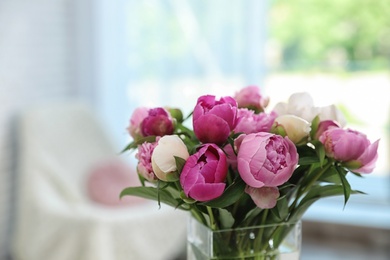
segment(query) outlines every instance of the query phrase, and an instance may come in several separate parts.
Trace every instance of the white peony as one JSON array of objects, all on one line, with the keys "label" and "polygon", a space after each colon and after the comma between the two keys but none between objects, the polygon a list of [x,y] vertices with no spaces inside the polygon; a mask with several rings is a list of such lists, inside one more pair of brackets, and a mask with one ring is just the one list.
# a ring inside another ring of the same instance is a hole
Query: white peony
[{"label": "white peony", "polygon": [[284,115],[277,117],[274,121],[277,127],[283,127],[284,130],[289,139],[294,143],[297,144],[308,137],[310,133],[311,129],[311,124],[307,121],[304,119],[294,115]]},{"label": "white peony", "polygon": [[189,157],[189,154],[186,146],[182,140],[176,135],[165,135],[159,140],[157,145],[154,149],[151,160],[152,162],[152,167],[155,174],[160,180],[167,181],[175,181],[179,179],[179,176],[177,172],[176,162],[174,156],[179,157],[185,160]]}]

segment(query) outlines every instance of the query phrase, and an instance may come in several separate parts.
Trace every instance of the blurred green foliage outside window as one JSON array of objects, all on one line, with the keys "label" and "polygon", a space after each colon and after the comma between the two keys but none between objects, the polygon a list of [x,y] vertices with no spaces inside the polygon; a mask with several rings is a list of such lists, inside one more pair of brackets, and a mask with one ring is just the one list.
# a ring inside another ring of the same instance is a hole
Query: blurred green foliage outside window
[{"label": "blurred green foliage outside window", "polygon": [[271,61],[271,68],[286,70],[302,70],[310,68],[337,68],[350,71],[363,70],[382,70],[390,67],[390,0],[323,0],[319,1],[307,0],[270,0],[269,26],[270,46],[277,53]]}]

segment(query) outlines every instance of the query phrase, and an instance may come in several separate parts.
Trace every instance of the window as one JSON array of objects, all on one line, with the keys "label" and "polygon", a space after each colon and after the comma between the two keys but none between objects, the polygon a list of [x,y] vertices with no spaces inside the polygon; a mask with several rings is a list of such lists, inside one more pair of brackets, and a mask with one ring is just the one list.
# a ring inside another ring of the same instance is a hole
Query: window
[{"label": "window", "polygon": [[[344,211],[342,199],[337,198],[325,199],[307,213],[308,218],[327,221],[352,222],[362,225],[382,224],[389,227],[390,206],[390,173],[388,161],[389,153],[389,77],[385,72],[389,67],[388,53],[390,40],[389,20],[385,14],[390,11],[388,2],[381,0],[374,6],[365,1],[357,3],[352,0],[345,1],[327,0],[319,2],[297,0],[291,1],[229,1],[228,5],[223,0],[207,1],[163,1],[155,0],[141,1],[127,0],[108,5],[99,0],[96,11],[98,47],[96,51],[99,76],[98,106],[116,137],[122,137],[119,143],[123,144],[128,137],[125,131],[131,111],[138,106],[179,106],[186,114],[193,106],[200,94],[228,95],[249,84],[257,84],[263,88],[264,93],[275,99],[270,102],[284,101],[292,92],[307,91],[312,94],[317,105],[337,103],[345,113],[351,128],[367,133],[371,141],[381,138],[377,171],[360,179],[351,179],[353,187],[369,194],[352,196],[351,200]],[[363,218],[368,213],[370,218]]]},{"label": "window", "polygon": [[390,77],[388,73],[390,66],[389,54],[390,46],[390,20],[387,15],[390,8],[390,2],[380,0],[374,5],[368,1],[343,1],[325,0],[320,2],[296,0],[289,1],[275,0],[270,2],[269,13],[269,37],[267,41],[267,67],[269,71],[264,88],[270,96],[278,95],[286,100],[291,91],[306,91],[312,94],[316,104],[321,105],[336,103],[343,112],[348,122],[348,127],[365,133],[371,141],[380,139],[379,155],[375,172],[369,175],[365,175],[363,179],[350,176],[352,187],[365,192],[369,195],[352,195],[350,202],[342,213],[342,198],[331,198],[320,202],[309,210],[305,217],[318,219],[370,226],[390,227],[390,168],[389,160],[390,128]]},{"label": "window", "polygon": [[129,52],[127,57],[129,77],[128,90],[130,100],[145,105],[172,105],[182,107],[189,111],[196,102],[195,98],[201,94],[212,93],[219,95],[226,95],[233,92],[241,86],[253,82],[260,82],[264,75],[264,58],[261,50],[264,46],[265,32],[265,6],[263,1],[229,1],[228,5],[223,1],[153,1],[127,1],[126,7],[127,25],[127,40]]},{"label": "window", "polygon": [[102,0],[96,2],[94,10],[96,32],[93,40],[97,47],[95,54],[96,77],[95,83],[98,88],[97,100],[98,108],[109,126],[118,138],[117,142],[122,145],[127,137],[124,128],[128,123],[130,113],[138,106],[176,106],[182,108],[186,114],[196,102],[195,98],[201,94],[212,93],[216,95],[229,95],[245,85],[263,81],[265,72],[263,52],[266,32],[266,5],[264,1],[251,0],[247,1],[231,0],[227,6],[224,0],[162,1],[157,0],[137,1],[131,0],[108,3]]}]

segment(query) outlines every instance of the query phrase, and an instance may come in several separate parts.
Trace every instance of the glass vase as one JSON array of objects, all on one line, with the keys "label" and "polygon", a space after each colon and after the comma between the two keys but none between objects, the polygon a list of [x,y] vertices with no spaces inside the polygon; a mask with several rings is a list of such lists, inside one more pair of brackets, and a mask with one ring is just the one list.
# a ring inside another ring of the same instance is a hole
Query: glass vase
[{"label": "glass vase", "polygon": [[192,217],[189,216],[187,230],[187,260],[231,259],[254,260],[299,260],[301,248],[301,221],[290,223],[283,223],[259,226],[255,226],[232,229],[213,231]]}]

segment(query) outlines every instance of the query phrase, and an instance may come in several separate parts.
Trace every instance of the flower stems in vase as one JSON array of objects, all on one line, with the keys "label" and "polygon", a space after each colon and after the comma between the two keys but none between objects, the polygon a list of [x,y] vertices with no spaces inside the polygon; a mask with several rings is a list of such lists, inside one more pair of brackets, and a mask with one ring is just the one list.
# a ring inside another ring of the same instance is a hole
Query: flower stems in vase
[{"label": "flower stems in vase", "polygon": [[[352,189],[347,177],[350,173],[360,177],[373,171],[377,157],[378,141],[371,143],[363,133],[347,128],[345,119],[335,105],[315,107],[309,93],[293,93],[287,102],[280,102],[272,110],[266,110],[270,99],[261,95],[258,86],[249,86],[238,91],[235,95],[218,98],[212,95],[203,95],[198,98],[190,115],[185,118],[179,108],[152,108],[140,107],[134,111],[127,129],[133,140],[123,151],[136,151],[135,156],[138,160],[137,171],[140,181],[140,187],[128,187],[121,192],[120,196],[138,196],[157,201],[158,205],[165,204],[181,210],[189,211],[191,215],[188,225],[188,259],[299,259],[301,238],[301,218],[308,208],[319,199],[331,196],[344,196],[344,207],[351,194],[362,193]],[[186,126],[192,119],[192,129]]]}]

